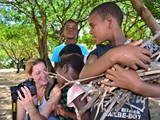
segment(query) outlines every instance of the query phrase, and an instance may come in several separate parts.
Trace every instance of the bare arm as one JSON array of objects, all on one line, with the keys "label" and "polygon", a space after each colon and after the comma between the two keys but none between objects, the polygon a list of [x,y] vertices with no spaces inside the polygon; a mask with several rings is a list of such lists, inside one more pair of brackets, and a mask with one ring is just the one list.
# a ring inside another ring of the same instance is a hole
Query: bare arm
[{"label": "bare arm", "polygon": [[147,61],[145,62],[150,63],[151,61],[150,59],[151,53],[147,50],[143,48],[137,46],[129,45],[124,45],[112,49],[107,52],[102,56],[98,59],[93,62],[90,62],[89,58],[86,64],[82,70],[80,74],[80,78],[84,78],[94,76],[101,74],[111,67],[115,64],[117,63],[120,64],[127,66],[133,69],[137,69],[137,66],[139,66],[145,69],[148,69],[147,65],[142,62],[143,61]]},{"label": "bare arm", "polygon": [[[24,120],[26,111],[25,110],[22,105],[18,102],[17,103],[17,120]],[[18,100],[17,99],[17,101],[18,101]]]},{"label": "bare arm", "polygon": [[151,97],[155,97],[153,98],[160,97],[160,83],[157,82],[153,83],[149,83],[142,81],[135,71],[130,69],[128,70],[127,70],[123,68],[118,65],[115,65],[114,68],[116,70],[108,69],[106,73],[106,77],[111,80],[113,81],[111,82],[107,82],[103,81],[102,83],[104,83],[106,85],[111,86],[115,86],[117,87],[126,89],[131,90],[131,91],[144,96]]}]

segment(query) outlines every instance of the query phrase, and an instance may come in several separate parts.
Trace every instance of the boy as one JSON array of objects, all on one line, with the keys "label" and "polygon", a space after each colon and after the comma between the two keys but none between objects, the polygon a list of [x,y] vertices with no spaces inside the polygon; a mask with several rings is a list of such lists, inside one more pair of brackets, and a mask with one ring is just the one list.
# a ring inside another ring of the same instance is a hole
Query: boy
[{"label": "boy", "polygon": [[70,19],[66,21],[64,25],[63,34],[64,34],[65,42],[62,44],[55,47],[53,52],[52,55],[51,61],[54,68],[55,66],[55,69],[57,64],[60,60],[59,55],[60,52],[66,45],[71,44],[75,44],[79,46],[81,50],[83,55],[86,56],[88,55],[88,51],[83,45],[79,44],[77,44],[77,40],[76,40],[78,33],[78,26],[76,22],[74,20]]},{"label": "boy", "polygon": [[[80,74],[80,78],[84,78],[101,74],[105,72],[105,76],[113,82],[108,82],[102,81],[103,84],[111,86],[114,86],[132,91],[132,94],[129,99],[121,108],[117,113],[115,111],[111,112],[108,116],[106,116],[105,120],[118,120],[125,119],[131,120],[135,119],[142,120],[149,120],[150,116],[148,106],[148,97],[160,97],[160,85],[157,83],[153,84],[149,84],[145,82],[141,81],[136,72],[132,69],[136,70],[138,66],[147,70],[149,68],[142,61],[150,62],[149,56],[151,56],[151,53],[143,48],[131,45],[123,45],[127,39],[124,36],[121,29],[121,25],[123,20],[123,14],[120,8],[113,2],[106,2],[101,4],[92,10],[89,16],[89,24],[91,27],[90,33],[97,45],[96,49],[90,53],[86,64]],[[97,105],[93,104],[94,108],[92,108],[91,119],[94,119],[96,111]],[[133,68],[127,70],[117,64],[121,64]],[[98,115],[98,119],[100,119],[105,111],[101,110]],[[109,39],[110,45],[104,45],[100,44]],[[110,69],[112,66],[115,70]],[[120,47],[112,48],[116,46]]]}]

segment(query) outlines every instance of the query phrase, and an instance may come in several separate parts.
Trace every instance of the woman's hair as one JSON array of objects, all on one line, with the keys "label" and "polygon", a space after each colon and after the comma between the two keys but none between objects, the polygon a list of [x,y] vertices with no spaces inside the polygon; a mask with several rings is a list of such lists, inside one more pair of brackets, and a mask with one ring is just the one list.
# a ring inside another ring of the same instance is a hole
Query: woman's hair
[{"label": "woman's hair", "polygon": [[63,55],[71,54],[72,53],[76,53],[82,55],[83,55],[81,50],[79,46],[75,44],[69,44],[67,45],[60,51],[59,56],[61,57]]},{"label": "woman's hair", "polygon": [[40,58],[33,58],[29,60],[26,64],[25,73],[30,74],[31,75],[33,71],[33,66],[39,63],[44,63],[46,67],[46,64],[44,60]]},{"label": "woman's hair", "polygon": [[91,12],[89,16],[93,14],[93,13],[97,13],[97,15],[102,16],[100,17],[104,20],[111,16],[112,17],[114,17],[117,21],[120,26],[121,26],[123,19],[123,13],[119,6],[114,2],[105,2],[101,4],[94,8]]},{"label": "woman's hair", "polygon": [[58,64],[57,67],[57,68],[60,67],[61,68],[65,65],[71,66],[78,75],[81,71],[84,65],[83,58],[81,55],[74,53],[66,55],[65,55]]}]

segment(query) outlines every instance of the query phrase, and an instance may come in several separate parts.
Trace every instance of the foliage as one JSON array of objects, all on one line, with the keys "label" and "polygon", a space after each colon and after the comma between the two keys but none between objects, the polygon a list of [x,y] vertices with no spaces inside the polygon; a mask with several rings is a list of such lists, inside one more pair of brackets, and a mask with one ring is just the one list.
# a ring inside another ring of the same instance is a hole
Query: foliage
[{"label": "foliage", "polygon": [[[1,0],[0,5],[0,11],[1,23],[0,27],[4,30],[0,33],[0,40],[7,49],[10,50],[10,57],[15,59],[21,59],[25,57],[29,58],[33,56],[38,56],[42,57],[46,59],[47,55],[50,59],[54,47],[60,44],[64,41],[63,30],[64,22],[69,19],[75,19],[79,26],[79,31],[83,31],[83,36],[78,38],[78,42],[87,46],[88,49],[92,49],[95,43],[92,39],[91,35],[88,34],[89,28],[87,22],[88,16],[91,10],[96,6],[106,0],[67,0],[53,0],[55,1],[47,0],[22,0],[14,1]],[[122,9],[124,13],[124,20],[122,28],[126,37],[130,39],[135,39],[146,38],[150,37],[151,33],[150,31],[143,21],[134,10],[131,6],[130,0],[114,0],[119,4]],[[159,2],[154,1],[149,3],[149,0],[144,0],[145,4],[151,6],[148,6],[155,16],[159,21],[159,14],[155,14],[153,13],[158,13]],[[16,51],[15,53],[11,52],[12,47],[12,51]],[[13,54],[17,54],[16,58]],[[108,1],[114,1],[112,0],[107,0]]]},{"label": "foliage", "polygon": [[6,55],[5,51],[1,50],[0,51],[0,69],[5,68],[9,68],[13,67],[11,64],[10,58]]},{"label": "foliage", "polygon": [[148,30],[148,28],[142,19],[133,8],[134,7],[130,7],[131,5],[130,1],[128,0],[119,2],[118,3],[122,10],[124,14],[124,18],[122,28],[125,36],[129,39],[138,39],[149,38],[151,36],[151,32],[149,28]]},{"label": "foliage", "polygon": [[160,15],[156,13],[159,13],[160,11],[160,0],[143,0],[148,9],[150,10],[152,14],[158,21],[160,24]]},{"label": "foliage", "polygon": [[[14,24],[9,26],[2,24],[0,26],[1,31],[0,36],[1,43],[0,44],[0,48],[4,51],[5,51],[8,56],[12,61],[14,63],[17,65],[20,64],[20,60],[24,58],[27,59],[33,57],[35,55],[37,56],[36,48],[37,44],[35,41],[37,38],[35,37],[35,33],[32,25],[28,25],[22,24],[24,25],[18,24]],[[34,48],[33,46],[34,44]]]}]

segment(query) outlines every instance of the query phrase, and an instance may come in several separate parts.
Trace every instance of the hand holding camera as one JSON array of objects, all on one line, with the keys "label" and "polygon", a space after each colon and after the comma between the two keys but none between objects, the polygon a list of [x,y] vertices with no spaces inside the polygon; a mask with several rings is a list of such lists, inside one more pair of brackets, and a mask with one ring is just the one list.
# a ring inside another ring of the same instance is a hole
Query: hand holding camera
[{"label": "hand holding camera", "polygon": [[[32,104],[33,100],[32,102],[32,96],[36,95],[37,94],[36,89],[35,83],[33,79],[31,78],[21,83],[17,86],[11,86],[11,88],[9,89],[11,89],[12,105],[12,119],[15,120],[16,120],[17,108],[17,98],[19,95],[19,99],[18,102],[19,102],[23,105],[25,109],[30,110],[32,109],[28,108],[33,106],[27,105],[28,104]],[[28,103],[25,102],[29,101],[28,102]],[[33,105],[34,107],[34,102]]]},{"label": "hand holding camera", "polygon": [[28,87],[24,86],[25,87],[21,87],[21,91],[23,92],[24,98],[20,92],[19,90],[18,93],[18,97],[19,97],[18,101],[28,113],[34,112],[35,108],[36,110],[34,103],[33,98],[30,91]]}]

